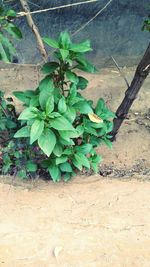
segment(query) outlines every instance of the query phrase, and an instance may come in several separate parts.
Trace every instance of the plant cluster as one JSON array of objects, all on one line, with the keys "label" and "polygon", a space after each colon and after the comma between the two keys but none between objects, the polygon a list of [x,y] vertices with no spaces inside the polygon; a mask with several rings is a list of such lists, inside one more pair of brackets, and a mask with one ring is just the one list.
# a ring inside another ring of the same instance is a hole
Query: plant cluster
[{"label": "plant cluster", "polygon": [[146,20],[145,20],[143,25],[142,28],[143,31],[146,30],[150,32],[150,14]]},{"label": "plant cluster", "polygon": [[19,40],[22,38],[22,34],[20,30],[13,22],[17,15],[15,11],[11,9],[6,8],[5,6],[1,4],[0,7],[0,60],[3,60],[4,62],[8,62],[12,61],[15,54],[16,54],[16,50],[13,43],[14,41]]},{"label": "plant cluster", "polygon": [[84,54],[92,50],[89,40],[78,44],[73,44],[67,32],[62,32],[57,40],[49,38],[42,38],[47,45],[57,49],[54,53],[56,61],[45,63],[41,70],[45,75],[36,89],[13,93],[19,100],[23,102],[24,109],[21,114],[17,114],[10,98],[4,99],[2,92],[0,99],[0,110],[1,122],[0,126],[1,154],[1,163],[3,173],[8,173],[15,174],[23,178],[39,174],[42,172],[49,174],[53,181],[58,182],[63,177],[64,181],[68,181],[75,174],[77,170],[92,169],[97,173],[101,159],[95,150],[102,142],[111,147],[111,144],[109,132],[112,132],[113,124],[112,119],[115,115],[106,106],[104,100],[100,98],[94,107],[92,100],[86,100],[80,92],[88,86],[88,80],[81,76],[76,74],[75,70],[80,70],[92,73],[96,71],[95,67],[85,59]]}]

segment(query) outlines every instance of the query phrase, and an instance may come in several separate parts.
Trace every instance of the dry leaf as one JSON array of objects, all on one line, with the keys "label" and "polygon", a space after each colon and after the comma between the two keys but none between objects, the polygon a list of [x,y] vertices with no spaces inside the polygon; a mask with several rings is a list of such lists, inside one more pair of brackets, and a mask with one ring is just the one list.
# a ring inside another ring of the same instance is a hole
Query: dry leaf
[{"label": "dry leaf", "polygon": [[55,257],[57,258],[55,259],[58,259],[59,255],[63,249],[61,246],[56,246],[58,247],[55,247],[53,252]]},{"label": "dry leaf", "polygon": [[97,123],[101,123],[104,121],[102,119],[95,114],[93,113],[89,113],[88,115],[90,120],[93,122]]}]

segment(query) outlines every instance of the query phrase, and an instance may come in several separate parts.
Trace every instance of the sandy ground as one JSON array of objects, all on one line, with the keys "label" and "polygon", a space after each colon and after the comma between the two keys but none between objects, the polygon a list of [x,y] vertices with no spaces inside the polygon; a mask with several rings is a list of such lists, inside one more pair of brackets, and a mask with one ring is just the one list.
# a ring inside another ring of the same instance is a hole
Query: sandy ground
[{"label": "sandy ground", "polygon": [[[25,183],[15,180],[12,186],[12,178],[0,177],[0,267],[21,267],[25,266],[38,267],[127,267],[150,267],[150,182],[150,90],[150,78],[148,78],[143,87],[129,114],[129,118],[125,121],[111,150],[103,146],[98,149],[99,153],[103,155],[104,160],[101,166],[101,175],[87,176],[79,176],[67,183],[54,184],[50,182],[35,181],[31,183]],[[126,86],[124,81],[116,69],[105,69],[100,71],[100,75],[86,75],[90,82],[85,96],[94,100],[103,96],[114,112],[123,97]],[[4,66],[0,72],[1,86],[9,95],[13,90],[30,89],[35,88],[40,78],[39,71],[31,66],[25,67],[14,66],[10,68]],[[124,68],[125,74],[130,83],[133,76],[134,68],[128,69]]]},{"label": "sandy ground", "polygon": [[46,185],[41,184],[35,189],[30,191],[25,188],[16,188],[1,184],[0,191],[0,266],[15,267],[31,266],[32,267],[53,267],[57,266],[66,267],[150,267],[150,217],[150,186],[149,182],[141,182],[133,181],[127,182],[112,180],[101,180],[99,176],[91,177],[78,177],[67,184],[59,184],[55,185],[50,182]]}]

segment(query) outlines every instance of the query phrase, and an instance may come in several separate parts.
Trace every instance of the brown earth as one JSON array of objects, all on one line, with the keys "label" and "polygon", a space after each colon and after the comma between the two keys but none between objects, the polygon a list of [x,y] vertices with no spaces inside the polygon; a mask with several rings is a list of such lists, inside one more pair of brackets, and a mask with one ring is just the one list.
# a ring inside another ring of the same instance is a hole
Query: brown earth
[{"label": "brown earth", "polygon": [[[7,177],[1,177],[0,190],[0,267],[21,267],[25,266],[48,267],[58,266],[69,267],[150,267],[150,261],[150,182],[150,91],[150,78],[148,78],[130,112],[128,117],[121,129],[111,151],[102,145],[97,151],[103,155],[104,160],[101,166],[100,175],[88,176],[78,176],[66,184],[62,183],[57,184],[41,181],[23,182]],[[114,112],[123,97],[126,86],[118,71],[111,69],[104,69],[97,75],[86,75],[90,81],[88,90],[84,92],[85,96],[95,101],[103,96]],[[1,86],[9,94],[14,90],[28,89],[35,88],[40,78],[38,69],[32,66],[22,67],[13,65],[13,69],[3,65],[0,72]],[[130,83],[133,76],[134,68],[128,69],[124,68],[125,74]]]}]

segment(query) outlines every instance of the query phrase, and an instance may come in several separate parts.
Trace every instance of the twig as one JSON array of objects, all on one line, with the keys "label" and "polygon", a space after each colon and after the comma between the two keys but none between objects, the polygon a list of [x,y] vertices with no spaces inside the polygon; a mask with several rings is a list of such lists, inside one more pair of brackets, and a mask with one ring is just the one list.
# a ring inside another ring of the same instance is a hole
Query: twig
[{"label": "twig", "polygon": [[40,6],[36,4],[31,1],[28,0],[29,3],[37,7],[41,7]]},{"label": "twig", "polygon": [[88,26],[89,23],[93,21],[96,17],[102,13],[113,0],[109,0],[106,5],[102,8],[89,20],[84,24],[77,30],[72,34],[73,36],[82,30],[87,26]]},{"label": "twig", "polygon": [[76,6],[84,4],[88,4],[100,1],[101,0],[89,0],[87,1],[79,2],[71,4],[70,4],[59,6],[54,7],[40,10],[38,10],[30,12],[28,11],[24,12],[20,12],[18,13],[18,17],[27,16],[29,14],[35,14],[44,12],[51,11],[59,9],[70,8],[68,7]]},{"label": "twig", "polygon": [[44,62],[48,62],[47,61],[48,56],[46,51],[41,37],[37,27],[34,22],[31,15],[29,7],[26,0],[20,0],[20,2],[22,6],[26,13],[26,16],[28,24],[34,34],[36,38],[39,50],[44,60]]},{"label": "twig", "polygon": [[129,84],[128,81],[123,72],[114,58],[114,57],[111,56],[112,59],[120,73],[120,74],[123,78],[128,88],[129,88]]}]

